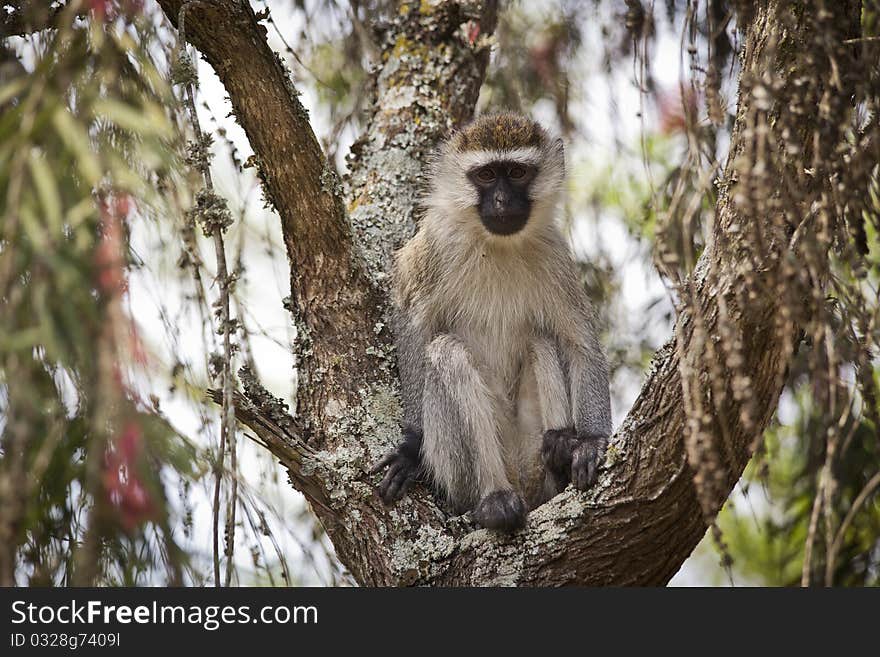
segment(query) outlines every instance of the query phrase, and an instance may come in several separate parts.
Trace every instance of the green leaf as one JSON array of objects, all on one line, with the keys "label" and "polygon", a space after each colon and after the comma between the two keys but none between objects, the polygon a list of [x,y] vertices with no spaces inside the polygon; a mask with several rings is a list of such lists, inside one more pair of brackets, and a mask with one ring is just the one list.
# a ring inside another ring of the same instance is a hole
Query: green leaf
[{"label": "green leaf", "polygon": [[81,200],[72,207],[67,210],[66,216],[66,220],[72,232],[76,233],[81,225],[95,214],[96,208],[94,200],[90,197],[86,197]]},{"label": "green leaf", "polygon": [[90,187],[97,186],[102,176],[99,160],[92,148],[86,129],[82,124],[78,123],[66,108],[59,108],[55,113],[52,119],[55,129],[67,148],[73,153],[79,163],[79,173]]},{"label": "green leaf", "polygon": [[114,99],[104,98],[94,101],[93,112],[96,117],[106,119],[114,123],[121,128],[142,136],[151,135],[166,137],[171,136],[171,127],[164,113],[156,104],[146,102],[144,108],[137,108]]},{"label": "green leaf", "polygon": [[26,203],[22,203],[19,209],[19,218],[25,233],[33,246],[33,249],[38,252],[44,252],[49,250],[48,238],[45,230],[31,204]]},{"label": "green leaf", "polygon": [[25,77],[18,77],[8,83],[0,88],[0,106],[5,105],[8,101],[17,96],[26,88],[29,80]]},{"label": "green leaf", "polygon": [[57,182],[42,153],[33,149],[29,161],[32,177],[46,218],[49,223],[51,233],[59,238],[63,230],[61,200],[58,193]]}]

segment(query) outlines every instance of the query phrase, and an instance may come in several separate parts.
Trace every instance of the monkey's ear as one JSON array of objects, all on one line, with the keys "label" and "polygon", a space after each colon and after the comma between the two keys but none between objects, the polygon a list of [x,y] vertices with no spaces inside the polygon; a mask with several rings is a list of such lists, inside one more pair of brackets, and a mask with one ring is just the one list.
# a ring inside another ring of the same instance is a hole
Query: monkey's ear
[{"label": "monkey's ear", "polygon": [[559,158],[559,160],[562,164],[562,169],[564,170],[567,168],[565,163],[564,144],[563,140],[560,136],[554,140],[553,148],[556,154]]}]

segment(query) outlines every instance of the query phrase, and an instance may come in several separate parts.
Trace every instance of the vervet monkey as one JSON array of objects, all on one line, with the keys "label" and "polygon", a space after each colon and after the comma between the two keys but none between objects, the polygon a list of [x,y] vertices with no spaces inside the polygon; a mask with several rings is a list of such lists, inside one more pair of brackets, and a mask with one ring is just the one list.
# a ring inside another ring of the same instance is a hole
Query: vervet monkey
[{"label": "vervet monkey", "polygon": [[477,525],[509,532],[525,525],[527,512],[561,491],[569,482],[582,491],[593,485],[612,429],[607,361],[597,336],[591,307],[555,215],[564,177],[564,146],[530,118],[506,113],[481,117],[446,141],[433,164],[425,204],[426,212],[416,235],[397,253],[393,270],[394,331],[404,410],[403,441],[373,468],[373,473],[389,468],[378,489],[386,504],[398,500],[421,473],[458,514],[470,511]]}]

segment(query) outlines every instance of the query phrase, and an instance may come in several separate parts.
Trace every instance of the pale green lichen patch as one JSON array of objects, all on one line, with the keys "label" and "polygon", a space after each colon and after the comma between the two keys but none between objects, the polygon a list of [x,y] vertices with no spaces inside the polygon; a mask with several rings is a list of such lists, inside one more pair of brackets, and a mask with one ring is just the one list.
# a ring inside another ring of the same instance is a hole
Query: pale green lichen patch
[{"label": "pale green lichen patch", "polygon": [[345,211],[344,192],[341,181],[338,174],[331,164],[325,159],[319,181],[322,192],[330,195],[333,203],[339,216],[345,216]]},{"label": "pale green lichen patch", "polygon": [[607,467],[611,467],[618,462],[622,453],[621,448],[618,444],[610,444],[606,452],[605,462]]},{"label": "pale green lichen patch", "polygon": [[383,288],[384,273],[390,269],[392,251],[412,235],[414,224],[414,213],[419,194],[419,179],[422,167],[421,163],[412,157],[407,147],[396,144],[376,156],[372,175],[368,185],[365,180],[364,193],[360,195],[360,202],[350,216],[351,225],[358,238],[359,251],[375,284]]},{"label": "pale green lichen patch", "polygon": [[484,38],[479,45],[467,40],[468,25],[481,17],[481,3],[432,1],[414,5],[405,4],[385,33],[383,63],[375,75],[375,88],[379,104],[370,130],[358,144],[348,162],[353,175],[347,182],[348,198],[357,200],[350,204],[351,223],[371,275],[379,284],[381,275],[389,270],[392,254],[414,231],[424,162],[456,121],[449,108],[466,106],[461,95],[474,93],[473,89],[460,81],[476,71],[476,54],[486,46]]},{"label": "pale green lichen patch", "polygon": [[372,496],[375,492],[375,489],[373,485],[369,483],[365,483],[361,481],[353,481],[350,485],[351,494],[354,498],[361,499],[365,499]]},{"label": "pale green lichen patch", "polygon": [[337,419],[345,417],[347,410],[347,406],[345,401],[334,398],[327,399],[324,409],[324,416]]},{"label": "pale green lichen patch", "polygon": [[394,383],[389,385],[374,384],[359,391],[360,403],[352,404],[340,399],[330,398],[324,408],[326,435],[335,448],[319,452],[315,463],[310,463],[308,475],[319,478],[323,483],[331,502],[344,504],[346,499],[365,499],[373,494],[373,485],[364,481],[364,474],[400,437],[399,422],[401,411],[396,380],[389,376]]},{"label": "pale green lichen patch", "polygon": [[371,393],[366,395],[364,401],[369,417],[374,421],[370,431],[389,431],[398,427],[402,412],[397,387],[373,386]]},{"label": "pale green lichen patch", "polygon": [[380,458],[387,450],[398,442],[400,438],[400,420],[402,416],[402,408],[400,402],[398,385],[396,379],[391,377],[393,383],[387,386],[383,385],[374,385],[369,392],[362,392],[364,412],[360,426],[361,434],[370,438],[368,445],[369,451],[368,457],[371,464]]},{"label": "pale green lichen patch", "polygon": [[342,446],[330,451],[320,451],[303,466],[302,471],[304,476],[316,478],[321,481],[331,505],[334,509],[340,509],[346,507],[353,493],[354,482],[363,472],[354,464],[362,460],[363,448],[355,443]]},{"label": "pale green lichen patch", "polygon": [[445,562],[455,550],[456,544],[455,540],[447,533],[430,526],[421,526],[415,538],[411,539],[400,538],[394,542],[391,552],[391,566],[403,584],[413,584],[420,580],[429,580],[435,577],[445,566]]},{"label": "pale green lichen patch", "polygon": [[300,100],[300,93],[293,83],[293,77],[289,68],[277,52],[273,52],[274,57],[277,65],[280,69],[284,84],[288,92],[290,101],[294,112],[300,120],[307,124],[310,120],[309,113]]},{"label": "pale green lichen patch", "polygon": [[305,478],[309,478],[314,477],[323,464],[322,464],[320,459],[312,456],[310,456],[302,459],[299,471],[300,475]]},{"label": "pale green lichen patch", "polygon": [[249,367],[244,366],[239,369],[238,375],[243,387],[245,395],[260,411],[291,436],[299,438],[296,423],[290,414],[288,406],[283,400],[272,395],[259,382]]},{"label": "pale green lichen patch", "polygon": [[484,529],[480,529],[469,534],[461,539],[459,549],[463,552],[472,552],[475,556],[473,571],[469,576],[472,581],[477,581],[487,586],[515,586],[521,581],[526,556],[524,548],[529,530],[521,530],[512,535],[501,534]]}]

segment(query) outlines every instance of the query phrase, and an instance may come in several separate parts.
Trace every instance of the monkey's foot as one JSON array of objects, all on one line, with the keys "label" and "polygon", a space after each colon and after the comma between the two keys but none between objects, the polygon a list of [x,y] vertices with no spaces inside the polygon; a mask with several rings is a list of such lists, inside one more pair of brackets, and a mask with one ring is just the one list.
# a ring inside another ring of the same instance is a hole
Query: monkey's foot
[{"label": "monkey's foot", "polygon": [[477,524],[485,528],[508,532],[521,528],[525,525],[527,510],[523,499],[515,492],[511,490],[499,490],[488,494],[478,503],[472,513],[472,517]]},{"label": "monkey's foot", "polygon": [[370,474],[375,474],[387,467],[388,469],[384,477],[378,486],[378,492],[384,503],[390,505],[403,497],[420,474],[421,470],[419,458],[422,436],[415,430],[408,428],[404,430],[404,438],[398,447],[390,451],[375,465],[370,469]]},{"label": "monkey's foot", "polygon": [[604,457],[608,442],[607,436],[578,435],[572,427],[558,430],[549,430],[544,433],[541,451],[542,461],[554,484],[555,490],[560,491],[571,481],[578,490],[586,490],[595,484],[598,478],[598,469]]},{"label": "monkey's foot", "polygon": [[546,469],[553,474],[566,485],[570,480],[572,457],[576,448],[581,443],[573,427],[556,430],[549,430],[544,433],[542,441],[541,453],[542,461]]}]

